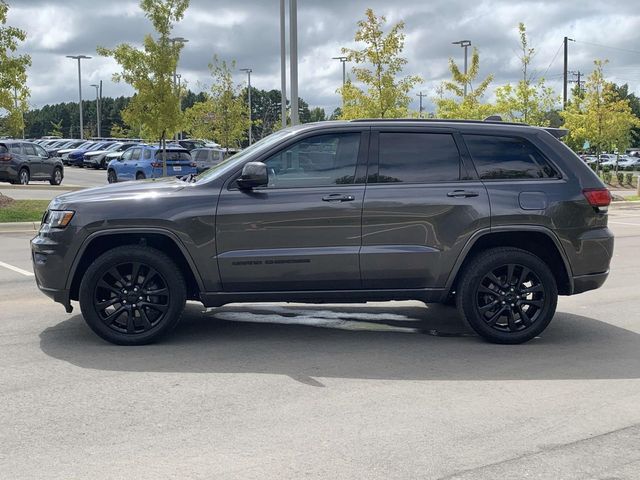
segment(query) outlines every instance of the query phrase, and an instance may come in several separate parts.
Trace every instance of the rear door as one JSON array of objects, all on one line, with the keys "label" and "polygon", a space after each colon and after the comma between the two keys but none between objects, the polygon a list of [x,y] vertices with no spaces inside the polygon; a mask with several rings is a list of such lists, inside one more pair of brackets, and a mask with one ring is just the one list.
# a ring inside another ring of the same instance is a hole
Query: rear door
[{"label": "rear door", "polygon": [[355,128],[331,133],[313,133],[291,140],[279,150],[260,160],[266,163],[269,173],[269,185],[251,190],[239,190],[235,181],[240,172],[236,173],[221,190],[216,217],[217,258],[224,291],[336,290],[361,288],[359,253],[361,238],[361,217],[365,186],[366,151],[368,144],[368,133]]},{"label": "rear door", "polygon": [[363,208],[362,248],[360,257],[363,283],[364,288],[387,289],[410,288],[443,288],[454,264],[471,235],[476,231],[490,226],[490,208],[486,189],[476,176],[459,134],[451,129],[419,127],[413,128],[381,127],[373,130],[370,173]]}]

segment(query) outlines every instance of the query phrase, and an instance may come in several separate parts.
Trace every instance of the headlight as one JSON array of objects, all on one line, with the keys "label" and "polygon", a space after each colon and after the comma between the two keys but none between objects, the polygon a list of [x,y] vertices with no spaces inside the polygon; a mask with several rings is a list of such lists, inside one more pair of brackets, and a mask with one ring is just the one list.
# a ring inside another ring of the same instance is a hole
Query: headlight
[{"label": "headlight", "polygon": [[47,226],[51,228],[63,228],[67,226],[70,222],[74,215],[75,211],[63,210],[49,210],[45,215],[42,223]]}]

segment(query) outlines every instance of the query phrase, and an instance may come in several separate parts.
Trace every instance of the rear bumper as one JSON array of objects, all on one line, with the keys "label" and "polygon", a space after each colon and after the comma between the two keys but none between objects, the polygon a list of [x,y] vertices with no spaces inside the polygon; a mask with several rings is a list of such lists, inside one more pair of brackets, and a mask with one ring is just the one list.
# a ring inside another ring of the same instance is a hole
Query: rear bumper
[{"label": "rear bumper", "polygon": [[609,269],[605,272],[599,273],[586,275],[576,276],[573,277],[573,294],[577,294],[596,289],[602,286],[606,280],[609,274]]}]

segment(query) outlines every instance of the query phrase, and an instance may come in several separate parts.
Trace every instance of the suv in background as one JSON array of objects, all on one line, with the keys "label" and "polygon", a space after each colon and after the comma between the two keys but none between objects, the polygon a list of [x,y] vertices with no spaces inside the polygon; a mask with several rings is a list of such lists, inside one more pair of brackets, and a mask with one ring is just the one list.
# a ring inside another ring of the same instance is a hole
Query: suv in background
[{"label": "suv in background", "polygon": [[63,181],[64,171],[62,161],[58,158],[52,158],[43,147],[35,143],[15,140],[2,140],[0,143],[0,181],[26,185],[32,180],[38,180],[49,181],[51,185],[58,185]]},{"label": "suv in background", "polygon": [[[86,322],[101,337],[113,343],[130,345],[154,342],[179,322],[186,300],[197,300],[211,308],[234,302],[320,302],[343,303],[413,299],[425,302],[453,303],[475,331],[490,342],[517,344],[540,335],[554,316],[558,295],[573,295],[600,287],[608,276],[614,238],[607,226],[610,194],[596,174],[557,138],[567,131],[488,121],[402,120],[327,121],[297,126],[274,133],[195,178],[114,185],[60,195],[50,203],[39,231],[31,243],[36,282],[42,291],[71,311],[71,300],[78,300]],[[138,154],[149,151],[153,162],[157,150],[137,149]]]},{"label": "suv in background", "polygon": [[[163,177],[163,150],[157,146],[141,145],[134,147],[128,148],[120,157],[110,161],[107,167],[107,179],[110,184],[125,180],[140,180],[148,178],[158,178]],[[187,150],[179,148],[166,148],[166,157],[167,163],[166,176],[178,177],[197,173],[196,166]]]},{"label": "suv in background", "polygon": [[199,174],[223,161],[225,156],[225,151],[222,149],[204,147],[206,148],[197,148],[190,151],[191,155],[197,166],[197,173]]}]

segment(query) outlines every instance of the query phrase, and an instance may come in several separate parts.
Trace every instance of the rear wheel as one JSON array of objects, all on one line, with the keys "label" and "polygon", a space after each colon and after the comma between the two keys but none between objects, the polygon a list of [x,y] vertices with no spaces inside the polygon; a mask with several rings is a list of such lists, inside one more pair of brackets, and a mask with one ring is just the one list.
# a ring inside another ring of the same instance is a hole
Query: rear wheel
[{"label": "rear wheel", "polygon": [[50,182],[51,185],[60,185],[62,182],[63,177],[62,170],[60,167],[55,167]]},{"label": "rear wheel", "polygon": [[18,174],[18,183],[24,185],[28,185],[30,179],[30,175],[28,169],[24,168],[21,168]]},{"label": "rear wheel", "polygon": [[86,322],[94,332],[107,341],[121,345],[140,345],[154,342],[174,328],[180,320],[186,301],[186,290],[184,278],[175,263],[163,253],[152,248],[135,246],[121,246],[107,252],[94,261],[84,274],[80,287],[80,302],[81,310]]},{"label": "rear wheel", "polygon": [[525,342],[539,335],[548,325],[554,316],[558,295],[556,281],[550,269],[540,258],[526,251],[514,248],[494,248],[481,253],[466,266],[459,281],[456,295],[458,308],[470,325],[477,333],[490,342],[506,344],[517,344]]},{"label": "rear wheel", "polygon": [[118,181],[116,173],[114,170],[108,170],[107,179],[109,184],[110,183],[115,183]]},{"label": "rear wheel", "polygon": [[145,174],[141,172],[138,172],[136,175],[136,180],[142,180],[146,178]]}]

